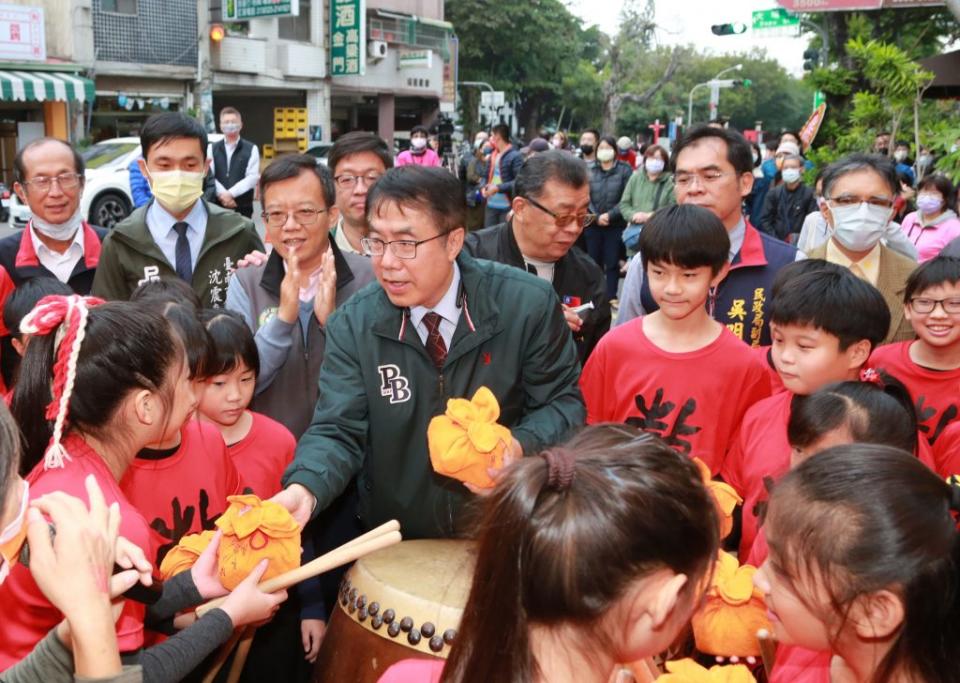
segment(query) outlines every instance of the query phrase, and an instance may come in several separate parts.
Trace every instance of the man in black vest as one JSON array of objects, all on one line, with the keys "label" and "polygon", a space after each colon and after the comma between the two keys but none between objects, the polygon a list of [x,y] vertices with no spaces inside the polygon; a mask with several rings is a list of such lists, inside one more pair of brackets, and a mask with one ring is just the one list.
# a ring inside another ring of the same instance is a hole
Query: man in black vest
[{"label": "man in black vest", "polygon": [[254,193],[259,177],[260,160],[257,146],[250,142],[241,138],[242,120],[239,111],[231,107],[224,107],[220,113],[220,127],[225,138],[212,146],[212,170],[215,178],[217,202],[222,207],[235,210],[243,216],[250,218],[253,212]]}]

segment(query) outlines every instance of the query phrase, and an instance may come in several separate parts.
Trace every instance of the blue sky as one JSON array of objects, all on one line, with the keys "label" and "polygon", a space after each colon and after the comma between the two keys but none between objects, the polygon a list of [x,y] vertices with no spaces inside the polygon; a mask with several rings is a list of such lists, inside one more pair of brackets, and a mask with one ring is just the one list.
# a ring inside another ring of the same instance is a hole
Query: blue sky
[{"label": "blue sky", "polygon": [[[766,48],[769,55],[781,63],[791,73],[798,76],[802,75],[803,53],[810,35],[799,38],[771,37],[759,37],[749,30],[743,35],[718,37],[711,33],[710,26],[717,23],[740,22],[750,26],[753,11],[777,7],[775,0],[677,0],[656,0],[657,10],[657,22],[662,28],[657,35],[662,44],[683,44],[692,43],[703,47],[705,51],[716,53],[747,51],[755,45]],[[624,0],[565,0],[573,13],[583,18],[588,23],[596,23],[607,33],[615,33],[618,25],[618,16]]]}]

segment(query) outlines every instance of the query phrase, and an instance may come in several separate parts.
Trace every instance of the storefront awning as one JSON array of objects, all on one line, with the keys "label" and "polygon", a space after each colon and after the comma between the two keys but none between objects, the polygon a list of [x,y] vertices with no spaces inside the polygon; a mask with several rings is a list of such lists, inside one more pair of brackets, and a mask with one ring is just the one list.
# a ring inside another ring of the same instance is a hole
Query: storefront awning
[{"label": "storefront awning", "polygon": [[46,71],[0,70],[0,101],[48,101],[55,100],[64,101],[75,100],[80,102],[93,100],[95,96],[94,84],[92,80],[71,73]]}]

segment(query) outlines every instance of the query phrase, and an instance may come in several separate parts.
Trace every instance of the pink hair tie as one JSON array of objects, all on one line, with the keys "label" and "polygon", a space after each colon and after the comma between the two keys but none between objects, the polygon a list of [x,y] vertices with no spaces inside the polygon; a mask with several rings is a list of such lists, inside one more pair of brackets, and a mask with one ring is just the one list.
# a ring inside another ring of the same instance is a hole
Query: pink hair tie
[{"label": "pink hair tie", "polygon": [[873,368],[863,368],[859,375],[860,381],[874,384],[882,389],[886,386],[879,372]]}]

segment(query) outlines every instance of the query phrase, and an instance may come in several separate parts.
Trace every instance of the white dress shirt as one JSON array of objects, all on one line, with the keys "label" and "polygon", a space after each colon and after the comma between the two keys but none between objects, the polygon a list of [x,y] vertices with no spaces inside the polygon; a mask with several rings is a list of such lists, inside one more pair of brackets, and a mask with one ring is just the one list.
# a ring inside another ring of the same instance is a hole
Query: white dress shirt
[{"label": "white dress shirt", "polygon": [[67,283],[77,264],[84,256],[84,232],[82,223],[76,231],[72,242],[65,252],[61,254],[47,247],[38,237],[34,228],[30,227],[30,235],[36,255],[41,265],[51,272],[60,282]]},{"label": "white dress shirt", "polygon": [[[147,212],[146,220],[148,229],[153,239],[171,266],[175,268],[176,260],[176,244],[178,235],[173,226],[179,221],[170,214],[156,201],[152,201]],[[188,223],[187,238],[190,246],[191,256],[191,265],[195,269],[204,238],[208,218],[206,209],[202,201],[198,200],[194,205],[190,212],[182,221]]]},{"label": "white dress shirt", "polygon": [[[217,179],[216,184],[216,193],[228,192],[235,198],[253,189],[259,180],[260,157],[257,145],[253,144],[249,161],[243,178],[231,187],[226,189]],[[224,141],[225,147],[227,168],[229,169],[231,159],[239,143],[239,137],[237,143],[231,144],[225,137]],[[211,171],[216,178],[215,161],[211,158]]]},{"label": "white dress shirt", "polygon": [[458,265],[455,261],[453,265],[454,271],[452,280],[448,289],[440,301],[432,309],[421,306],[415,306],[410,309],[410,318],[422,342],[426,345],[429,331],[423,320],[425,315],[429,312],[434,312],[441,316],[440,333],[449,352],[451,344],[461,313],[457,300],[461,278]]}]

